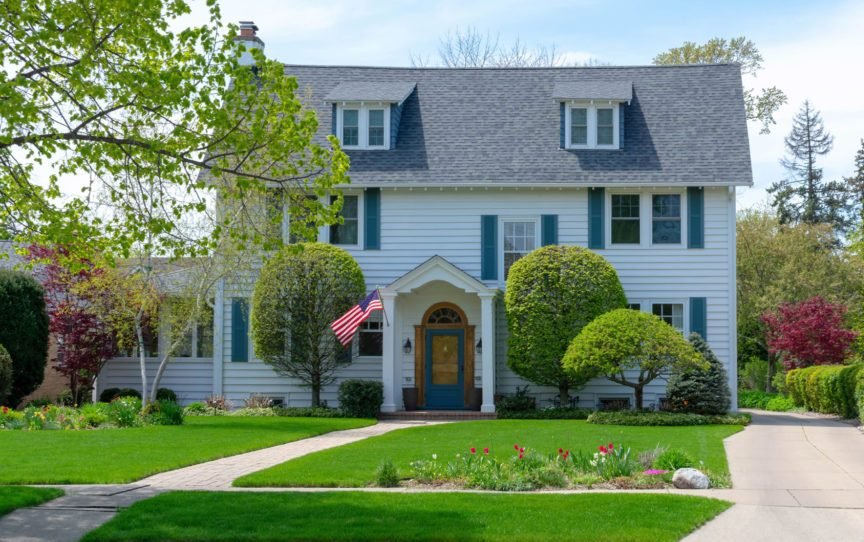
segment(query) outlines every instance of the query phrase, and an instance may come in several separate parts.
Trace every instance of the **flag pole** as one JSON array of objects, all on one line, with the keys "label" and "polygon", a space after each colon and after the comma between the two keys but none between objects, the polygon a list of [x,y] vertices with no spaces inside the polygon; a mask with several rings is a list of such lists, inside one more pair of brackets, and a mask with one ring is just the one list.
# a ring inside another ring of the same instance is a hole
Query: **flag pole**
[{"label": "flag pole", "polygon": [[376,290],[378,294],[379,300],[381,301],[382,305],[382,313],[384,316],[385,322],[388,328],[389,327],[390,327],[389,319],[388,319],[386,311],[384,310],[383,303],[383,299],[381,295],[380,288],[380,287],[376,285]]}]

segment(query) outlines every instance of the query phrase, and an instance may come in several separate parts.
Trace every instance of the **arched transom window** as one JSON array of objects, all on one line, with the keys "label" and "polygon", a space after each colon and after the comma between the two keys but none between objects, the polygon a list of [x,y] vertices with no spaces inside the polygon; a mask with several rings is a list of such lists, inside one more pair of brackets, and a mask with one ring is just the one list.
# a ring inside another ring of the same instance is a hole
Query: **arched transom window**
[{"label": "arched transom window", "polygon": [[442,307],[433,311],[429,316],[427,322],[429,324],[463,324],[461,316],[457,311],[449,307]]}]

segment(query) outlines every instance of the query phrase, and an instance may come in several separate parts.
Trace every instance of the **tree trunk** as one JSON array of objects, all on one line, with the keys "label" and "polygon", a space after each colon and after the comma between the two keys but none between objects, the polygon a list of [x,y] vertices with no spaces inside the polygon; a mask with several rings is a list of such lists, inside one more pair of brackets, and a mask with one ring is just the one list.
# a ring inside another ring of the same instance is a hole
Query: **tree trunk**
[{"label": "tree trunk", "polygon": [[570,399],[569,394],[569,383],[565,382],[561,382],[559,385],[559,402],[561,407],[568,407]]},{"label": "tree trunk", "polygon": [[637,411],[642,410],[643,406],[643,391],[644,391],[642,386],[634,387],[635,401],[635,408]]},{"label": "tree trunk", "polygon": [[139,360],[142,383],[142,408],[146,406],[148,398],[147,391],[146,355],[143,333],[143,327],[142,323],[143,315],[141,310],[139,310],[135,318],[135,324],[138,347]]},{"label": "tree trunk", "polygon": [[320,382],[320,378],[315,377],[311,383],[312,397],[312,407],[316,408],[321,406],[320,398],[321,386]]}]

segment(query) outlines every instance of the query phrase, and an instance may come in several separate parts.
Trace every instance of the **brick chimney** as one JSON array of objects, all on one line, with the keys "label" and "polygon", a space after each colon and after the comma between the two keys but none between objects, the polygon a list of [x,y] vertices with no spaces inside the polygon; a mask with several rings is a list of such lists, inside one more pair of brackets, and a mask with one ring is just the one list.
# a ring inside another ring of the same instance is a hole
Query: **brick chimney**
[{"label": "brick chimney", "polygon": [[240,34],[233,39],[240,42],[248,49],[241,54],[239,61],[240,65],[254,65],[254,59],[249,51],[254,48],[264,49],[264,43],[257,35],[258,27],[253,21],[239,21]]}]

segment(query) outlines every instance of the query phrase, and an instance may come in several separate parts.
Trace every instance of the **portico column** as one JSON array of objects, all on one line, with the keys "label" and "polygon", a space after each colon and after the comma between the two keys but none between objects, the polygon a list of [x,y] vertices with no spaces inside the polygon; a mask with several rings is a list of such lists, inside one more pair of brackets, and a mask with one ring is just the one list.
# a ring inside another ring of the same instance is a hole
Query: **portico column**
[{"label": "portico column", "polygon": [[494,398],[496,385],[495,374],[495,339],[494,304],[495,298],[493,293],[479,295],[481,302],[481,328],[482,350],[481,358],[482,368],[482,399],[481,412],[495,412]]},{"label": "portico column", "polygon": [[383,397],[382,412],[396,412],[396,393],[399,389],[399,383],[396,377],[396,357],[398,336],[396,332],[395,298],[397,293],[382,291],[381,295],[386,317],[383,328],[382,371]]}]

